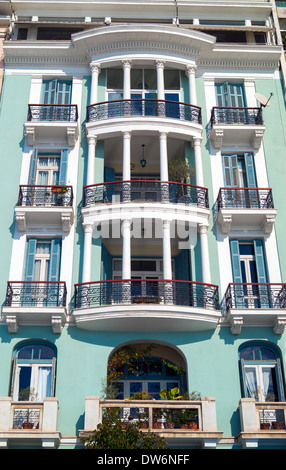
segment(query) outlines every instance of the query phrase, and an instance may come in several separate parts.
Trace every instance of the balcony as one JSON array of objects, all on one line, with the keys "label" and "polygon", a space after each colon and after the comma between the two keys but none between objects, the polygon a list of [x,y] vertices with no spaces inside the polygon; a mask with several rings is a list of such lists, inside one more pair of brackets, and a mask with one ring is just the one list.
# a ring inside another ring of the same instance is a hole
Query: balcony
[{"label": "balcony", "polygon": [[241,433],[239,434],[238,439],[244,448],[258,448],[261,441],[267,440],[271,446],[278,438],[281,444],[281,439],[286,440],[285,416],[286,410],[286,402],[256,402],[254,398],[244,398],[240,400],[239,406],[241,426]]},{"label": "balcony", "polygon": [[60,333],[66,318],[66,286],[65,282],[55,282],[51,281],[41,282],[19,281],[9,282],[7,284],[5,304],[2,310],[3,315],[10,333],[16,333],[21,325],[51,325],[54,333]]},{"label": "balcony", "polygon": [[259,149],[261,144],[265,129],[263,122],[262,112],[262,108],[251,108],[245,107],[241,108],[227,107],[213,107],[211,115],[211,123],[210,137],[213,144],[216,149],[220,149],[223,145],[226,146],[232,143],[232,145],[250,145],[255,149]]},{"label": "balcony", "polygon": [[29,104],[28,111],[27,122],[25,122],[25,131],[28,143],[28,145],[33,146],[40,143],[49,143],[51,140],[60,144],[64,144],[73,147],[77,139],[79,130],[78,127],[78,116],[77,105],[35,104]]},{"label": "balcony", "polygon": [[243,283],[233,283],[228,286],[225,296],[225,305],[228,319],[231,326],[231,330],[233,334],[240,334],[243,325],[248,326],[259,326],[272,327],[275,334],[279,335],[283,333],[286,325],[286,284],[281,284]]},{"label": "balcony", "polygon": [[116,129],[120,126],[121,130],[126,126],[135,126],[139,130],[146,130],[147,125],[150,129],[166,131],[166,126],[171,126],[184,134],[192,132],[201,133],[202,127],[201,108],[182,102],[165,100],[145,99],[126,99],[122,100],[118,100],[102,102],[87,106],[87,129],[90,130],[96,128],[96,132],[105,131],[108,120],[108,127]]},{"label": "balcony", "polygon": [[73,314],[77,327],[84,329],[108,331],[151,331],[202,331],[214,329],[221,315],[218,294],[218,286],[189,281],[148,279],[125,280],[119,279],[118,280],[100,281],[75,285],[74,304],[74,310]]},{"label": "balcony", "polygon": [[15,210],[16,221],[20,232],[26,232],[28,224],[41,224],[60,225],[62,230],[66,233],[68,233],[73,222],[74,216],[73,207],[73,191],[71,186],[55,186],[33,185],[21,185],[19,189],[18,201]]},{"label": "balcony", "polygon": [[217,431],[215,398],[209,397],[204,397],[197,401],[190,401],[146,400],[101,400],[97,397],[88,396],[85,402],[85,425],[84,430],[80,431],[80,437],[86,437],[90,435],[105,418],[111,409],[117,412],[123,427],[126,422],[139,422],[144,432],[150,430],[165,438],[169,444],[193,446],[207,448],[215,448],[217,443],[221,438],[223,433]]},{"label": "balcony", "polygon": [[128,181],[123,181],[103,183],[83,187],[83,208],[82,212],[83,218],[87,218],[91,216],[94,220],[108,221],[113,219],[117,219],[126,213],[129,216],[141,218],[143,214],[146,219],[162,218],[162,213],[172,214],[173,220],[182,220],[197,223],[201,220],[207,220],[209,216],[208,190],[205,188],[182,183],[160,181],[156,180],[132,180]]},{"label": "balcony", "polygon": [[270,188],[228,188],[220,188],[217,200],[217,221],[223,234],[228,234],[232,228],[244,227],[248,227],[248,229],[261,230],[266,234],[270,234],[274,225],[277,211],[274,207],[272,192]]},{"label": "balcony", "polygon": [[37,447],[48,448],[54,448],[58,446],[60,442],[60,434],[57,430],[58,402],[57,398],[44,398],[43,402],[19,401],[15,402],[9,397],[0,397],[0,445],[2,449],[10,446],[8,445],[20,445],[27,441],[31,444]]}]

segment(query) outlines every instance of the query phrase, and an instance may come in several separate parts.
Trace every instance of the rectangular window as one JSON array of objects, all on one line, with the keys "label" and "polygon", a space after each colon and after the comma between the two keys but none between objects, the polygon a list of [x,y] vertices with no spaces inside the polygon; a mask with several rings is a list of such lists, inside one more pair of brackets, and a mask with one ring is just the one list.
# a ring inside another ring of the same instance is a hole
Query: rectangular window
[{"label": "rectangular window", "polygon": [[31,158],[30,168],[28,182],[29,185],[65,185],[67,176],[68,154],[68,150],[64,149],[60,151],[51,153],[49,152],[39,152],[37,148],[34,148]]},{"label": "rectangular window", "polygon": [[244,154],[222,155],[222,160],[224,175],[224,185],[228,187],[242,187],[246,188],[257,187],[256,177],[255,170],[253,154],[249,153]]},{"label": "rectangular window", "polygon": [[27,247],[25,264],[24,277],[25,281],[41,282],[48,281],[58,281],[60,272],[61,243],[61,239],[44,240],[38,239],[29,239],[27,242]]},{"label": "rectangular window", "polygon": [[218,83],[215,85],[216,91],[216,96],[217,106],[222,107],[245,107],[245,103],[244,88],[242,84],[235,84],[226,82],[224,83]]}]

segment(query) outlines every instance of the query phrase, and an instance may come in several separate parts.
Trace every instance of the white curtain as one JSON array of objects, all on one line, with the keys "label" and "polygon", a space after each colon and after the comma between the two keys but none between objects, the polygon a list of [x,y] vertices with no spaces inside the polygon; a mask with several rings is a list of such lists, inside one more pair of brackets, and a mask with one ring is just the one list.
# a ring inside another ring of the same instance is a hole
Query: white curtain
[{"label": "white curtain", "polygon": [[264,395],[264,399],[266,402],[266,398],[269,391],[270,385],[273,390],[272,383],[271,372],[271,368],[263,368],[263,381]]},{"label": "white curtain", "polygon": [[247,396],[252,398],[254,397],[255,399],[257,391],[257,387],[256,372],[254,368],[246,368],[245,371],[246,386],[247,392]]},{"label": "white curtain", "polygon": [[45,397],[50,397],[51,395],[52,372],[52,367],[39,367],[38,387],[37,394],[37,399],[42,402]]}]

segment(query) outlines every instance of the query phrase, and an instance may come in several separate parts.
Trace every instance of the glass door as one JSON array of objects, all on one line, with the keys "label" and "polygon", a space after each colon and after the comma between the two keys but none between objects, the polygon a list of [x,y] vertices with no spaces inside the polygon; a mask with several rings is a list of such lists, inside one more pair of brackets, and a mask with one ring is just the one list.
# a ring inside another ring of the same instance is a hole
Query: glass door
[{"label": "glass door", "polygon": [[270,365],[261,364],[251,365],[245,364],[245,380],[247,395],[250,398],[254,398],[258,401],[262,402],[269,401],[278,401],[278,393],[276,372],[276,368],[274,364]]}]

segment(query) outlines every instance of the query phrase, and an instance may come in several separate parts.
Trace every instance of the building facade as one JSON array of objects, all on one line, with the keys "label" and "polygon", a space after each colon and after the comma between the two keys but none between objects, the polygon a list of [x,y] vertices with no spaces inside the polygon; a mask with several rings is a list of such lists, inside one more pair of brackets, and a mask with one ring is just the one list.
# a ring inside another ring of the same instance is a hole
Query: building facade
[{"label": "building facade", "polygon": [[[69,3],[63,0],[48,2],[0,1],[1,15],[10,17],[9,36],[4,42],[5,70],[1,97],[0,132],[2,162],[1,187],[3,206],[1,229],[1,280],[0,443],[2,448],[82,448],[81,437],[88,435],[104,419],[106,408],[120,407],[122,423],[130,414],[136,421],[141,412],[148,427],[166,438],[170,448],[205,448],[244,449],[284,448],[286,439],[285,398],[286,253],[284,239],[286,198],[284,194],[285,154],[285,94],[283,78],[283,50],[274,1],[143,1],[114,3],[93,1]],[[172,403],[161,400],[160,391],[178,388],[183,399]],[[150,394],[152,401],[128,401],[141,391]],[[117,385],[117,396],[106,395],[106,382]],[[167,410],[171,411],[173,426],[168,425]]]}]

